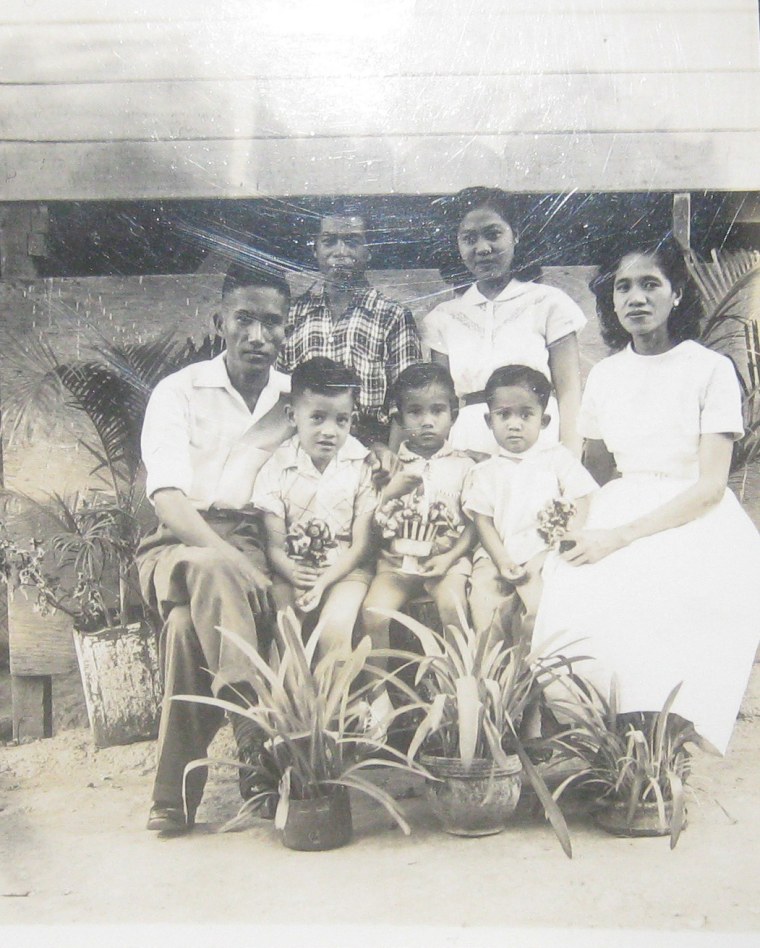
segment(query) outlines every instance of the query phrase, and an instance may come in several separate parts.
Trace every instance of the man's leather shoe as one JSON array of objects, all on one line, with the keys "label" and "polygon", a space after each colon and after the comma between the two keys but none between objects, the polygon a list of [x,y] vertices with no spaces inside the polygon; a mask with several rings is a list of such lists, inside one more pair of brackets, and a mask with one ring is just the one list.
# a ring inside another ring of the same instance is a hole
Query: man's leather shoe
[{"label": "man's leather shoe", "polygon": [[151,831],[175,835],[188,833],[194,825],[194,813],[186,816],[182,806],[170,805],[156,802],[151,808],[146,828]]}]

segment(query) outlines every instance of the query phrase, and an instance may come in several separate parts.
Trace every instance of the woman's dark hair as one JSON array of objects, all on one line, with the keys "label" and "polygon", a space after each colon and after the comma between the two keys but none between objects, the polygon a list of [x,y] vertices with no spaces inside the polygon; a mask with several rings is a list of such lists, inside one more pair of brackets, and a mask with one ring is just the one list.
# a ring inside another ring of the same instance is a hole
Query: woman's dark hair
[{"label": "woman's dark hair", "polygon": [[324,357],[315,357],[298,365],[293,371],[291,378],[291,398],[294,403],[307,392],[328,396],[340,395],[347,392],[351,394],[355,404],[361,388],[361,382],[358,376],[352,369]]},{"label": "woman's dark hair", "polygon": [[547,407],[552,388],[548,379],[540,372],[530,367],[520,364],[512,364],[497,368],[491,375],[486,383],[484,391],[486,402],[490,409],[493,396],[497,388],[510,387],[519,387],[529,391],[537,397],[543,411]]},{"label": "woman's dark hair", "polygon": [[448,233],[443,251],[453,252],[459,258],[457,239],[458,228],[465,216],[472,211],[479,209],[487,209],[493,211],[508,224],[516,238],[521,237],[520,241],[516,242],[512,267],[512,274],[520,279],[527,280],[535,280],[541,275],[541,268],[539,264],[526,258],[525,253],[531,242],[523,237],[523,220],[513,197],[502,189],[474,186],[463,189],[454,195],[438,199],[434,203],[435,209],[441,213]]},{"label": "woman's dark hair", "polygon": [[408,367],[399,374],[392,386],[390,394],[390,401],[400,411],[404,395],[409,392],[423,390],[434,384],[439,385],[448,393],[453,412],[458,409],[458,400],[453,380],[449,371],[442,365],[430,362],[431,363],[418,363]]},{"label": "woman's dark hair", "polygon": [[637,240],[634,233],[627,242],[624,250],[618,245],[600,265],[599,272],[589,285],[596,298],[596,309],[600,321],[602,338],[611,350],[617,351],[625,347],[631,340],[631,336],[621,325],[614,310],[613,293],[615,276],[624,257],[636,254],[651,256],[674,290],[681,293],[679,306],[673,309],[667,321],[667,328],[670,340],[675,343],[699,337],[703,311],[699,292],[687,269],[681,248],[670,235],[659,241],[645,238]]}]

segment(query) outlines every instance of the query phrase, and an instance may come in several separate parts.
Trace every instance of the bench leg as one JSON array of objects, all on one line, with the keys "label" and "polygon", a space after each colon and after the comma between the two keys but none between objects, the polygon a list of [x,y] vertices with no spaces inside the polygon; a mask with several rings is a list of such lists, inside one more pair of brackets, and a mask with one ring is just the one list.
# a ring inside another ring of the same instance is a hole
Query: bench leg
[{"label": "bench leg", "polygon": [[33,738],[35,739],[52,737],[52,679],[51,675],[41,676],[25,676],[11,675],[12,714],[13,739]]}]

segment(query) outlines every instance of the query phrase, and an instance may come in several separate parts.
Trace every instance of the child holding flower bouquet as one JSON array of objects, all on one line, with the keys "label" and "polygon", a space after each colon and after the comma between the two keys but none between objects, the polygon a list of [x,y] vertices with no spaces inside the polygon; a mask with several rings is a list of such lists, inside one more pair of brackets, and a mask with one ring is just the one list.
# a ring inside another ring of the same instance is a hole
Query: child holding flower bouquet
[{"label": "child holding flower bouquet", "polygon": [[480,633],[501,635],[504,630],[510,594],[516,591],[524,607],[524,615],[512,635],[531,634],[542,589],[541,573],[548,550],[558,548],[571,520],[575,528],[585,520],[587,495],[597,488],[596,482],[569,450],[560,444],[540,445],[538,437],[549,421],[546,409],[552,388],[543,373],[523,365],[508,365],[494,371],[486,384],[485,397],[489,409],[485,419],[499,446],[499,453],[473,468],[463,492],[463,509],[474,521],[482,548],[476,553],[471,582],[470,604],[474,628]]},{"label": "child holding flower bouquet", "polygon": [[404,440],[399,450],[396,471],[380,495],[375,515],[376,532],[380,535],[380,549],[376,572],[362,610],[362,626],[371,636],[374,648],[387,648],[390,620],[373,609],[402,610],[411,599],[426,591],[434,598],[444,629],[450,624],[459,625],[457,604],[463,609],[466,599],[466,585],[471,569],[469,553],[475,537],[474,527],[462,513],[461,494],[464,479],[475,463],[468,455],[452,448],[446,440],[456,416],[458,403],[450,373],[440,365],[425,363],[408,367],[396,379],[391,393]]},{"label": "child holding flower bouquet", "polygon": [[375,503],[370,466],[365,462],[369,452],[349,432],[360,381],[352,370],[320,356],[298,365],[291,376],[291,402],[287,415],[296,428],[296,435],[281,445],[261,469],[254,486],[252,502],[263,514],[267,538],[267,552],[274,576],[272,594],[277,610],[290,606],[303,613],[317,612],[324,627],[319,643],[320,652],[349,649],[354,626],[372,574],[366,569],[371,547],[371,526]]}]

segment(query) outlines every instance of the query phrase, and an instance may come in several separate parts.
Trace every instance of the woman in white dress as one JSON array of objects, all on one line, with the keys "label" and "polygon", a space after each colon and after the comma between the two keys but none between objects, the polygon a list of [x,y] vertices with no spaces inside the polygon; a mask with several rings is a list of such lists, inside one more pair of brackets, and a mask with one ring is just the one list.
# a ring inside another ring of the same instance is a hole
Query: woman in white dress
[{"label": "woman in white dress", "polygon": [[440,304],[422,320],[422,336],[433,360],[448,367],[463,405],[449,440],[458,449],[495,454],[499,449],[486,422],[483,389],[493,370],[507,364],[525,364],[541,372],[552,382],[556,394],[546,410],[553,420],[541,439],[556,442],[558,438],[578,456],[581,443],[576,431],[576,417],[580,401],[581,385],[577,333],[587,322],[580,308],[562,290],[515,277],[528,275],[528,268],[522,269],[516,256],[519,240],[509,196],[500,189],[476,187],[463,190],[450,203],[448,212],[456,229],[459,254],[476,282],[458,298]]},{"label": "woman in white dress", "polygon": [[725,752],[749,675],[760,632],[760,536],[727,485],[733,443],[743,432],[740,389],[731,361],[693,341],[699,329],[699,303],[677,246],[666,244],[633,247],[592,284],[605,339],[617,352],[594,367],[589,375],[579,416],[579,432],[586,440],[587,465],[603,487],[592,496],[589,516],[572,549],[546,566],[544,594],[536,623],[534,644],[574,642],[566,651],[594,657],[576,668],[608,694],[613,675],[617,681],[620,713],[659,711],[673,687],[682,682],[672,711],[693,723],[698,735],[720,752]]}]

